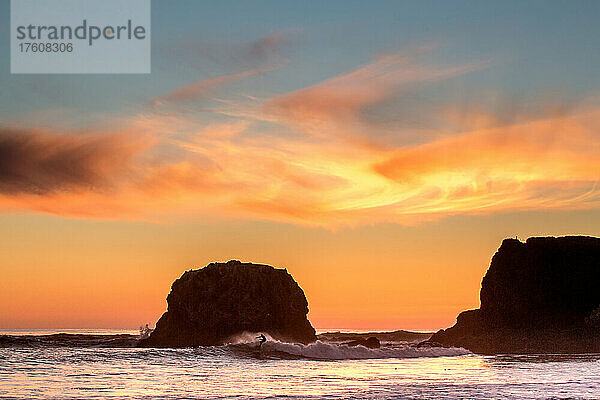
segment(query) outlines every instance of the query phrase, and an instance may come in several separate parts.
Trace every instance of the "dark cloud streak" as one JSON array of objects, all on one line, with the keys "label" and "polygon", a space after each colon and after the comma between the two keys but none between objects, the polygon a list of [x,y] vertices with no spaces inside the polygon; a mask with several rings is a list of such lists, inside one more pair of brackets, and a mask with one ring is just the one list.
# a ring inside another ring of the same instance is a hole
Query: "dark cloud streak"
[{"label": "dark cloud streak", "polygon": [[69,135],[37,131],[32,131],[0,128],[0,194],[9,195],[25,194],[44,195],[59,192],[86,190],[95,190],[110,187],[127,169],[132,156],[144,147],[140,141],[129,139],[120,134],[89,135],[85,134]]}]

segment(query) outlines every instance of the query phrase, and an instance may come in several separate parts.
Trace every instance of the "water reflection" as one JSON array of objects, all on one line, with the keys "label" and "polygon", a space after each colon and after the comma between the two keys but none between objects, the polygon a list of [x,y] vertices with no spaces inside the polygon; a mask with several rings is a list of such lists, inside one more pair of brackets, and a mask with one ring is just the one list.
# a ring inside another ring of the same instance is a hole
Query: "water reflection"
[{"label": "water reflection", "polygon": [[570,356],[511,356],[483,357],[474,355],[428,358],[319,361],[315,360],[265,360],[237,357],[225,348],[203,349],[160,349],[13,348],[0,350],[0,397],[54,399],[97,398],[123,398],[127,399],[150,398],[172,399],[181,398],[266,398],[285,394],[293,398],[367,398],[464,399],[469,398],[492,399],[515,399],[524,397],[538,399],[573,397],[587,399],[599,398],[600,391],[600,355]]}]

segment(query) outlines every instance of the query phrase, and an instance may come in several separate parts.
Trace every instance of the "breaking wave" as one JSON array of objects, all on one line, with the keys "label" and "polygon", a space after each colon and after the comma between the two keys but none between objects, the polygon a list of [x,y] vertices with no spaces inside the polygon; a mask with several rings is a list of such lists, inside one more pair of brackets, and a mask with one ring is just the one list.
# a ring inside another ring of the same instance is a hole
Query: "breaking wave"
[{"label": "breaking wave", "polygon": [[[455,356],[469,354],[467,350],[461,348],[419,347],[413,342],[383,342],[380,348],[375,349],[358,346],[352,347],[342,343],[319,340],[310,344],[289,343],[278,341],[267,335],[267,341],[260,347],[256,338],[257,334],[249,333],[244,333],[231,338],[226,345],[213,347],[199,347],[194,350],[197,355],[206,355],[225,352],[237,357],[264,359],[283,359],[344,360],[434,357],[447,356]],[[39,347],[102,348],[126,348],[135,347],[139,339],[137,335],[122,334],[110,335],[75,334],[60,333],[47,335],[0,335],[0,348],[20,347],[33,348]],[[162,349],[158,353],[156,348],[152,353],[161,354],[168,349]],[[172,349],[173,351],[186,353],[185,349]]]},{"label": "breaking wave", "polygon": [[462,348],[422,347],[417,347],[415,343],[403,342],[384,342],[380,348],[373,349],[362,346],[349,346],[341,343],[318,341],[306,345],[297,343],[286,343],[271,338],[260,347],[254,338],[257,335],[249,334],[243,334],[230,339],[230,343],[226,347],[238,355],[258,358],[289,359],[344,360],[404,358],[455,356],[470,354],[470,352]]}]

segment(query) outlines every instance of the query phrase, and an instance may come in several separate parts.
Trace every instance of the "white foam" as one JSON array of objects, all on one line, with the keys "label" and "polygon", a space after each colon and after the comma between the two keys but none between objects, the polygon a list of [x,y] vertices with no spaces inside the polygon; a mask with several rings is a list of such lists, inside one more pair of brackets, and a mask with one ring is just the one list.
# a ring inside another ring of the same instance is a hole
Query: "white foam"
[{"label": "white foam", "polygon": [[[292,356],[317,359],[332,360],[371,359],[402,358],[436,357],[447,356],[454,356],[470,354],[470,352],[462,348],[423,347],[419,348],[406,343],[387,343],[378,349],[372,349],[361,346],[356,346],[352,347],[342,344],[330,343],[324,342],[319,340],[313,343],[306,345],[295,343],[287,343],[278,341],[273,339],[270,336],[266,335],[269,340],[262,345],[261,352],[266,354],[279,352],[280,353],[286,353]],[[243,333],[231,338],[229,343],[236,345],[256,343],[256,338],[257,334],[251,333]]]},{"label": "white foam", "polygon": [[467,350],[460,348],[419,348],[407,345],[399,345],[392,347],[382,347],[378,349],[372,349],[361,346],[350,347],[342,344],[327,343],[320,341],[306,345],[277,342],[266,342],[263,347],[267,349],[271,348],[297,356],[312,358],[336,360],[357,359],[409,358],[451,356],[469,354]]},{"label": "white foam", "polygon": [[[230,337],[226,342],[228,344],[234,344],[232,345],[257,343],[258,337],[261,333],[243,332]],[[268,341],[275,342],[276,340],[272,338],[268,333],[262,333],[267,339]]]}]

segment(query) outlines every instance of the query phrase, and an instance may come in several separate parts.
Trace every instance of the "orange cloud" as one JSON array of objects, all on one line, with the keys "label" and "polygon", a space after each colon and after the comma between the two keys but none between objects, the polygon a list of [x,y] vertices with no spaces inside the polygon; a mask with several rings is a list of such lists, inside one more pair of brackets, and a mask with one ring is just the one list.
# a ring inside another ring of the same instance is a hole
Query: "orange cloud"
[{"label": "orange cloud", "polygon": [[[516,210],[543,208],[557,209],[597,207],[600,203],[600,194],[595,188],[600,175],[600,138],[597,131],[600,126],[600,111],[593,110],[571,116],[553,117],[509,126],[469,132],[414,147],[395,150],[385,160],[374,165],[374,171],[389,179],[395,186],[407,188],[419,188],[419,202],[404,208],[404,212],[427,213],[463,213],[483,211]],[[393,204],[403,206],[401,201]]]},{"label": "orange cloud", "polygon": [[419,85],[430,83],[463,74],[485,67],[486,63],[481,63],[448,67],[433,67],[416,62],[419,55],[429,51],[431,47],[423,47],[412,51],[380,56],[373,61],[355,70],[303,89],[268,100],[263,106],[262,111],[268,119],[291,125],[305,133],[315,135],[333,135],[354,140],[362,140],[373,141],[377,135],[376,129],[362,116],[366,109],[383,101],[400,91]]},{"label": "orange cloud", "polygon": [[[600,139],[597,133],[600,126],[600,111],[593,110],[569,116],[555,117],[509,126],[468,132],[422,144],[389,150],[297,137],[244,136],[240,132],[254,129],[249,121],[209,125],[191,132],[188,138],[168,139],[125,163],[93,162],[89,164],[102,166],[92,176],[117,176],[118,182],[111,191],[102,190],[83,179],[83,184],[52,191],[3,191],[0,202],[4,210],[31,210],[48,213],[100,218],[125,218],[161,220],[178,215],[206,215],[241,218],[256,218],[312,225],[333,226],[381,222],[411,224],[455,214],[490,212],[509,210],[594,208],[600,206],[600,195],[596,189],[600,168]],[[159,148],[175,152],[178,156],[172,160],[160,156]],[[41,177],[48,172],[36,171]]]},{"label": "orange cloud", "polygon": [[[539,114],[536,119],[504,121],[479,109],[465,109],[460,115],[461,132],[428,136],[421,141],[398,144],[377,141],[381,128],[362,117],[365,108],[383,101],[404,86],[428,84],[482,67],[478,65],[440,68],[417,65],[409,54],[383,56],[358,69],[307,88],[264,101],[253,98],[252,105],[229,103],[222,109],[215,109],[209,121],[192,113],[150,113],[128,119],[124,131],[142,132],[153,140],[151,145],[94,135],[65,139],[63,135],[46,133],[31,146],[22,144],[8,151],[11,155],[33,149],[31,160],[43,159],[50,150],[52,160],[65,160],[68,164],[39,162],[4,169],[22,175],[21,189],[0,190],[0,206],[7,211],[29,211],[99,218],[125,218],[163,221],[182,216],[207,215],[226,218],[254,218],[328,227],[385,222],[412,224],[456,214],[487,213],[510,210],[598,208],[600,204],[597,182],[600,177],[600,110],[591,103],[560,113]],[[168,100],[195,96],[198,88],[176,90],[163,97]],[[456,128],[456,106],[435,116]],[[110,177],[116,177],[110,191],[100,189],[100,182],[112,182]],[[9,132],[7,141],[15,141],[16,132]],[[52,183],[55,176],[61,177],[63,183]],[[74,169],[82,171],[80,175],[69,176]]]},{"label": "orange cloud", "polygon": [[272,71],[279,68],[279,65],[272,65],[248,70],[233,74],[216,77],[194,82],[176,89],[166,94],[153,98],[149,103],[155,107],[176,103],[188,102],[208,97],[215,94],[216,89],[228,83],[248,77]]}]

